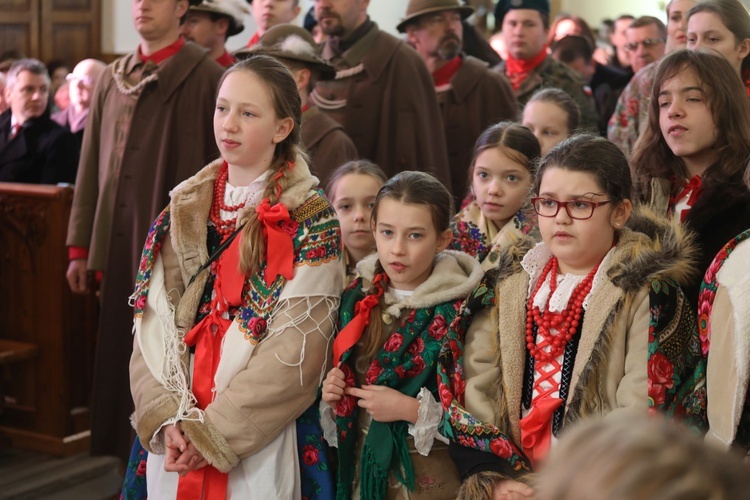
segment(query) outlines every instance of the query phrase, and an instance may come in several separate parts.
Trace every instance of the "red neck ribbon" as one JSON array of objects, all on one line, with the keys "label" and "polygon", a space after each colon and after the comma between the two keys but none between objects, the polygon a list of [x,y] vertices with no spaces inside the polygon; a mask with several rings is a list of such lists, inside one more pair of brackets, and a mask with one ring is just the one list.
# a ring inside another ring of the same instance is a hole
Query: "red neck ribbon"
[{"label": "red neck ribbon", "polygon": [[384,272],[374,276],[373,285],[377,288],[376,293],[367,295],[355,305],[355,314],[351,321],[341,330],[334,340],[333,349],[333,366],[338,367],[344,353],[354,346],[360,339],[365,329],[370,324],[370,313],[373,307],[377,305],[384,292],[387,276]]},{"label": "red neck ribbon", "polygon": [[546,44],[536,56],[528,60],[516,59],[509,55],[506,60],[506,75],[509,79],[514,90],[518,90],[522,84],[533,70],[541,64],[547,58],[547,46]]},{"label": "red neck ribbon", "polygon": [[[232,322],[225,315],[231,307],[238,307],[242,301],[242,293],[245,277],[239,270],[240,249],[242,236],[240,234],[216,261],[216,274],[214,284],[215,295],[212,301],[210,313],[191,329],[184,339],[186,345],[195,348],[192,388],[199,408],[204,409],[212,402],[215,375],[221,358],[221,346],[226,332]],[[192,471],[178,480],[177,500],[222,500],[226,498],[228,475],[219,471],[210,465],[199,470]]]},{"label": "red neck ribbon", "polygon": [[435,71],[432,75],[435,87],[448,84],[460,68],[462,66],[463,60],[460,56],[456,56],[445,64],[443,67]]},{"label": "red neck ribbon", "polygon": [[144,63],[151,61],[157,65],[176,54],[185,44],[184,39],[180,37],[172,44],[159,50],[148,56],[144,55],[140,46],[139,45],[138,52],[140,60]]},{"label": "red neck ribbon", "polygon": [[263,224],[263,234],[266,241],[266,254],[267,266],[265,272],[265,280],[268,285],[274,282],[277,276],[281,275],[289,280],[293,278],[293,269],[294,255],[292,235],[283,228],[290,222],[290,216],[286,207],[280,202],[271,207],[268,197],[264,198],[261,203],[256,209],[259,221]]},{"label": "red neck ribbon", "polygon": [[687,204],[688,208],[682,211],[680,215],[680,221],[684,222],[690,210],[702,193],[703,189],[701,176],[695,174],[689,181],[685,182],[679,192],[675,195],[670,197],[670,204],[673,208],[676,203],[686,197],[687,197]]}]

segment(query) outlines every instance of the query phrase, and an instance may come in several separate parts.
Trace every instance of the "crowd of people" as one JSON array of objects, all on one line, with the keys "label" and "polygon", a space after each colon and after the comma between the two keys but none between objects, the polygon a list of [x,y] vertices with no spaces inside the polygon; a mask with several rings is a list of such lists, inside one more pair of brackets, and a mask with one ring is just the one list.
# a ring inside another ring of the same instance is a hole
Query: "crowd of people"
[{"label": "crowd of people", "polygon": [[[488,42],[470,22],[475,7],[458,0],[409,0],[394,37],[368,17],[369,0],[316,0],[302,27],[291,23],[302,14],[298,0],[134,0],[132,18],[141,41],[134,51],[110,64],[86,58],[69,73],[17,56],[0,81],[8,108],[0,116],[0,181],[76,185],[68,231],[68,282],[73,293],[100,292],[99,324],[92,404],[92,453],[120,456],[127,468],[121,498],[540,498],[750,498],[750,280],[748,276],[750,221],[750,15],[738,0],[670,0],[665,18],[623,15],[594,32],[581,17],[565,14],[551,20],[548,0],[499,0],[494,10],[497,35]],[[252,13],[258,27],[245,48],[230,54],[225,40],[244,31],[243,17]]]}]

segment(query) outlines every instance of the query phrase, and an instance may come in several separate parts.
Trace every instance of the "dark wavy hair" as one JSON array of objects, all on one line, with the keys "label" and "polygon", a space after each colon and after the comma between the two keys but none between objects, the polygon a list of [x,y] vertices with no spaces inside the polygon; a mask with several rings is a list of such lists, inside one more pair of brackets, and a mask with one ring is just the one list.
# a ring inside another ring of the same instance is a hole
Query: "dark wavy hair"
[{"label": "dark wavy hair", "polygon": [[717,54],[698,51],[679,50],[669,54],[662,59],[655,74],[650,100],[647,127],[636,143],[631,160],[636,182],[638,197],[642,202],[650,198],[650,179],[655,178],[670,179],[674,177],[687,178],[688,174],[683,160],[672,152],[661,132],[660,123],[659,94],[666,81],[686,70],[693,71],[703,91],[712,114],[718,133],[714,146],[719,156],[717,161],[702,174],[702,182],[706,188],[718,185],[730,185],[740,183],[750,157],[750,105],[745,88],[731,64],[723,57]]}]

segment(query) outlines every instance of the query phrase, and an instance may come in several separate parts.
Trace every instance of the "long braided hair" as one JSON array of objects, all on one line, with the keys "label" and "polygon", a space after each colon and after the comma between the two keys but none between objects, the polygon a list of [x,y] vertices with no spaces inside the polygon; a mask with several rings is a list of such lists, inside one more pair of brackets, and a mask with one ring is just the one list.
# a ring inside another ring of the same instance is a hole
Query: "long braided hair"
[{"label": "long braided hair", "polygon": [[[219,89],[229,74],[240,71],[251,72],[262,81],[270,94],[277,119],[292,118],[294,125],[288,136],[276,145],[270,169],[270,176],[262,197],[268,200],[271,206],[277,204],[288,183],[288,175],[298,157],[307,158],[300,144],[301,101],[294,77],[284,65],[272,57],[263,55],[256,55],[235,64],[225,72],[219,84]],[[240,270],[247,275],[258,270],[265,259],[266,246],[264,242],[262,226],[255,211],[250,211],[247,216],[246,223],[242,231],[242,242],[240,252]]]}]

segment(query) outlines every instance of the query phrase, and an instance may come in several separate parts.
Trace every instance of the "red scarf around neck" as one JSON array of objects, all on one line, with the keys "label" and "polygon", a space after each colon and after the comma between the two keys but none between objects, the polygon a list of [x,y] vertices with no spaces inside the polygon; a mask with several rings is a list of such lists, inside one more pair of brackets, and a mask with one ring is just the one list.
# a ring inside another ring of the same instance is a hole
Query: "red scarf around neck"
[{"label": "red scarf around neck", "polygon": [[506,62],[506,75],[509,79],[512,86],[513,90],[518,90],[522,84],[533,70],[539,66],[547,57],[547,46],[546,44],[537,55],[530,59],[514,59],[509,53]]},{"label": "red scarf around neck", "polygon": [[160,63],[176,54],[185,44],[184,39],[180,37],[172,44],[157,51],[152,54],[147,56],[143,54],[141,46],[138,49],[138,54],[140,59],[144,64],[150,61],[157,65]]},{"label": "red scarf around neck", "polygon": [[449,84],[454,76],[462,66],[463,59],[459,56],[456,56],[445,64],[444,66],[432,73],[434,84],[437,87]]}]

